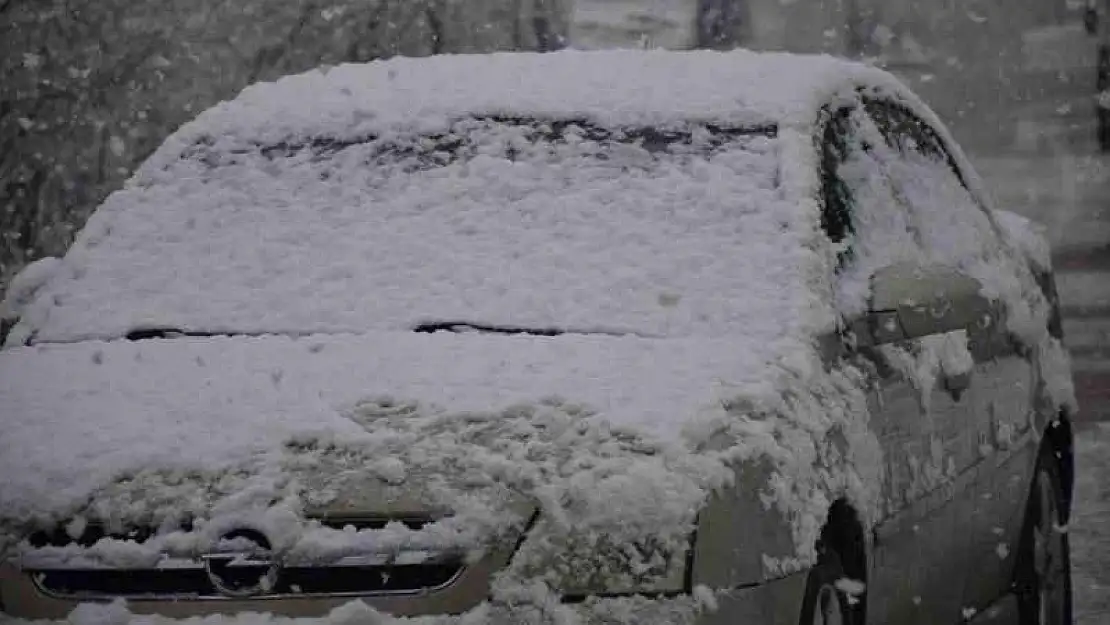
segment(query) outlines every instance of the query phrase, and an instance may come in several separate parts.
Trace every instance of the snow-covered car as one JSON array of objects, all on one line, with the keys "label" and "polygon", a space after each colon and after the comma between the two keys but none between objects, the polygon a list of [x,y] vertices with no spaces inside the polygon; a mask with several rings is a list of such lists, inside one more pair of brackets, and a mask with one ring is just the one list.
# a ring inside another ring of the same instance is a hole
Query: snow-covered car
[{"label": "snow-covered car", "polygon": [[1070,420],[1075,410],[1046,245],[1030,222],[991,207],[966,159],[932,112],[889,73],[827,57],[735,52],[568,52],[403,59],[334,67],[253,86],[181,128],[93,215],[64,258],[38,261],[12,281],[2,308],[7,337],[0,355],[0,550],[0,599],[10,615],[108,623],[144,612],[173,617],[226,613],[256,623],[260,613],[374,623],[428,616],[418,623],[995,623],[1067,623],[1071,617],[1067,529],[1073,472]]}]

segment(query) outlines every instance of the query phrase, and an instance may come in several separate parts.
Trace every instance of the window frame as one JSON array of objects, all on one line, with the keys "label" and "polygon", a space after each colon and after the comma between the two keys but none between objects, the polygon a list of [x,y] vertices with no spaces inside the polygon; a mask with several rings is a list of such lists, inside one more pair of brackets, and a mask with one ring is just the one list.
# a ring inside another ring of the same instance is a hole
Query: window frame
[{"label": "window frame", "polygon": [[[853,233],[850,211],[844,211],[848,216],[847,223],[837,231],[830,232],[828,182],[834,174],[829,168],[825,139],[831,125],[838,116],[850,114],[854,110],[860,110],[872,120],[886,138],[890,128],[875,112],[895,111],[905,119],[913,122],[942,153],[945,162],[981,212],[985,214],[995,236],[1001,241],[1005,238],[990,207],[980,192],[970,184],[967,170],[956,157],[952,142],[932,124],[922,118],[906,104],[890,97],[863,94],[864,87],[856,87],[856,96],[848,103],[826,103],[818,111],[813,141],[818,163],[818,178],[820,182],[817,198],[821,207],[821,226],[826,237],[835,245],[840,244]],[[851,254],[842,252],[838,256],[838,269]],[[899,145],[890,145],[891,149],[901,151]]]}]

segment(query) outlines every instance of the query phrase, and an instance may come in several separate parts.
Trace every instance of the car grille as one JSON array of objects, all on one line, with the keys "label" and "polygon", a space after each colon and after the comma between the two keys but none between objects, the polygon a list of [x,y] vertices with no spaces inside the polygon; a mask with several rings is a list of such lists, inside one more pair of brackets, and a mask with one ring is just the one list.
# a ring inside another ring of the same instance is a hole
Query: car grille
[{"label": "car grille", "polygon": [[[266,556],[264,543],[262,552],[253,554],[210,554],[200,558],[165,558],[154,568],[114,568],[47,565],[37,566],[33,557],[25,558],[23,568],[43,593],[60,598],[87,599],[132,598],[137,599],[171,598],[181,599],[293,597],[297,596],[390,595],[427,592],[448,586],[461,575],[465,567],[464,554],[423,551],[403,551],[393,555],[373,554],[345,557],[325,564],[278,566]],[[28,538],[32,547],[77,545],[89,547],[102,538],[118,538],[141,542],[155,532],[143,529],[116,534],[105,531],[102,526],[90,524],[78,538],[71,538],[65,531],[37,532]],[[418,529],[432,520],[428,517],[388,518],[321,518],[320,523],[338,529],[351,525],[357,529],[379,529],[389,522],[401,522],[413,529]],[[257,541],[266,542],[259,534]]]}]

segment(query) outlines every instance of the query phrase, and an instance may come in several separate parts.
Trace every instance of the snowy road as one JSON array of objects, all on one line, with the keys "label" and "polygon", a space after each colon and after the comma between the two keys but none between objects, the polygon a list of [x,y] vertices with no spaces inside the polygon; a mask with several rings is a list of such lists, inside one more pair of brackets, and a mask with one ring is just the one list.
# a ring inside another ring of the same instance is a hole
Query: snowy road
[{"label": "snowy road", "polygon": [[1110,622],[1110,479],[1110,427],[1106,423],[1086,427],[1079,434],[1077,440],[1077,480],[1076,499],[1071,527],[1072,553],[1076,615],[1076,625],[1105,625]]}]

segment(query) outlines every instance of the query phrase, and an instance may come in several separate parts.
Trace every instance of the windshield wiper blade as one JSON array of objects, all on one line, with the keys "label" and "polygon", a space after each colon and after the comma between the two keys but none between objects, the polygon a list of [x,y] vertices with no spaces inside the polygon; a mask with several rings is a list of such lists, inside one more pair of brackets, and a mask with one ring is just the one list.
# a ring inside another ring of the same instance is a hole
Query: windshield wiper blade
[{"label": "windshield wiper blade", "polygon": [[186,337],[232,336],[236,334],[231,332],[211,332],[189,331],[174,327],[151,327],[147,328],[139,328],[129,331],[125,336],[126,339],[132,341],[139,341],[153,339],[166,339]]},{"label": "windshield wiper blade", "polygon": [[443,331],[458,333],[464,333],[469,332],[514,335],[522,334],[540,336],[556,336],[564,334],[564,330],[549,328],[532,328],[488,325],[465,322],[436,322],[432,323],[424,323],[413,327],[412,331],[419,333],[431,333]]}]

